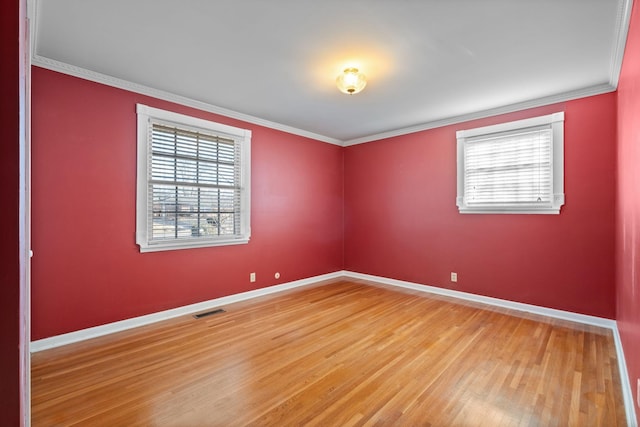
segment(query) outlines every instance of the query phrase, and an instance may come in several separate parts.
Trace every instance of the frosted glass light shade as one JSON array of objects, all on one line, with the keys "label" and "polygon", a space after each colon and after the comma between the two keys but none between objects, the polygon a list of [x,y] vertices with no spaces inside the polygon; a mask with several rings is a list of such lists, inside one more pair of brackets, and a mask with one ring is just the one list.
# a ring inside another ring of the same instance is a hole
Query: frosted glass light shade
[{"label": "frosted glass light shade", "polygon": [[336,82],[338,89],[342,92],[346,94],[354,94],[358,93],[363,90],[366,85],[366,78],[364,74],[360,73],[357,68],[346,68],[344,72],[337,77]]}]

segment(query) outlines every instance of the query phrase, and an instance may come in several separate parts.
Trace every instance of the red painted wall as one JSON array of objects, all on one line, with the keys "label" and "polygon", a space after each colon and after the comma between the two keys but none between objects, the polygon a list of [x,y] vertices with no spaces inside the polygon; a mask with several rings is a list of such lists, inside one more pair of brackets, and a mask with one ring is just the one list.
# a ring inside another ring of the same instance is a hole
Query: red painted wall
[{"label": "red painted wall", "polygon": [[[346,149],[196,110],[34,67],[33,72],[33,257],[33,340],[275,284],[344,269],[450,288],[449,271],[459,273],[458,290],[610,318],[615,317],[614,270],[614,225],[616,98],[613,93],[350,147]],[[252,129],[252,239],[249,245],[140,254],[135,243],[135,106],[137,102]],[[456,209],[455,130],[561,111],[565,111],[565,191],[568,199],[560,215],[460,215]],[[258,283],[249,284],[248,274],[257,271]],[[276,270],[283,275],[278,281],[272,278]]]},{"label": "red painted wall", "polygon": [[640,6],[634,2],[628,37],[618,91],[618,155],[616,252],[617,270],[617,318],[632,390],[634,394],[634,403],[638,400],[636,382],[640,376],[640,119]]},{"label": "red painted wall", "polygon": [[[341,270],[343,257],[343,153],[340,147],[200,111],[34,67],[32,72],[33,98],[33,187],[32,338],[38,339],[280,283]],[[136,164],[136,106],[137,102],[252,130],[252,235],[250,244],[141,254],[135,242]],[[257,272],[257,283],[249,283],[249,272]],[[273,279],[276,271],[282,273],[279,280]]]},{"label": "red painted wall", "polygon": [[25,229],[24,208],[24,163],[23,159],[25,146],[24,135],[25,62],[24,55],[24,3],[20,1],[2,2],[0,17],[0,120],[0,192],[2,199],[0,213],[1,234],[0,247],[0,426],[15,426],[24,425],[26,382],[26,368],[27,346],[24,335],[24,294],[26,286],[24,272]]},{"label": "red painted wall", "polygon": [[[360,272],[586,314],[611,318],[615,317],[614,258],[614,228],[616,97],[611,93],[531,110],[454,125],[345,148],[345,269]],[[565,111],[565,186],[566,202],[559,215],[501,215],[459,214],[456,205],[456,130],[471,128],[551,113]],[[458,272],[458,283],[454,287],[450,282],[450,272]]]}]

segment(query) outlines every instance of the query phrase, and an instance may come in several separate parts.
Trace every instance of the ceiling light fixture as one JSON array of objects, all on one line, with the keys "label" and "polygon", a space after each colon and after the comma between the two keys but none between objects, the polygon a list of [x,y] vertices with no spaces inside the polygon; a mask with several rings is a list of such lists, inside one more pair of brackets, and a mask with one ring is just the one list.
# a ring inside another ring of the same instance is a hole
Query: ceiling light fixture
[{"label": "ceiling light fixture", "polygon": [[364,74],[360,73],[357,68],[346,68],[342,74],[337,77],[336,82],[338,89],[342,92],[350,95],[358,93],[363,90],[366,85],[366,78]]}]

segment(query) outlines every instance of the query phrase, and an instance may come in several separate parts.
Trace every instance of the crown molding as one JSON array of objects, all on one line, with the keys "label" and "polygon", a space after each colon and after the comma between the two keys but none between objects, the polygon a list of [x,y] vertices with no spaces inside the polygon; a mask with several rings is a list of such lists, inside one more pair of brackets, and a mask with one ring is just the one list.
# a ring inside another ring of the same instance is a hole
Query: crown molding
[{"label": "crown molding", "polygon": [[343,142],[343,146],[350,146],[389,138],[418,132],[450,125],[499,115],[563,102],[575,99],[607,93],[616,90],[610,84],[606,83],[589,87],[531,100],[521,102],[495,108],[428,122],[421,124],[349,140]]},{"label": "crown molding", "polygon": [[339,146],[350,146],[418,132],[477,119],[485,118],[507,113],[563,102],[584,97],[597,95],[614,91],[615,87],[607,83],[495,108],[433,121],[344,141],[241,113],[175,94],[100,73],[34,54],[32,58],[32,65],[117,88],[179,104],[231,118]]},{"label": "crown molding", "polygon": [[617,88],[622,66],[630,22],[633,3],[633,0],[620,0],[616,17],[614,40],[612,52],[609,84],[615,89]]},{"label": "crown molding", "polygon": [[32,65],[113,87],[148,96],[190,107],[257,125],[340,146],[342,145],[342,141],[322,135],[263,119],[196,100],[125,80],[100,73],[34,54],[32,58]]}]

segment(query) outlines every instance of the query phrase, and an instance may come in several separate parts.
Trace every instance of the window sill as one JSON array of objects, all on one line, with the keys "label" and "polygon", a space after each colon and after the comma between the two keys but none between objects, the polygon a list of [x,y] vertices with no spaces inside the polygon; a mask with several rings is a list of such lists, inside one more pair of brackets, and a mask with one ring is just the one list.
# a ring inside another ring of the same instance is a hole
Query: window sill
[{"label": "window sill", "polygon": [[239,238],[202,241],[188,241],[174,242],[176,241],[148,244],[138,243],[141,253],[188,249],[199,248],[225,246],[243,244],[249,244],[249,237],[244,238]]},{"label": "window sill", "polygon": [[530,205],[519,206],[511,204],[509,205],[495,206],[470,206],[464,203],[464,198],[458,197],[456,201],[456,204],[461,214],[555,214],[559,214],[561,209],[565,202],[565,198],[564,194],[555,194],[553,198],[553,203],[542,205]]},{"label": "window sill", "polygon": [[560,208],[536,209],[492,209],[470,208],[459,208],[459,213],[464,214],[560,214]]}]

